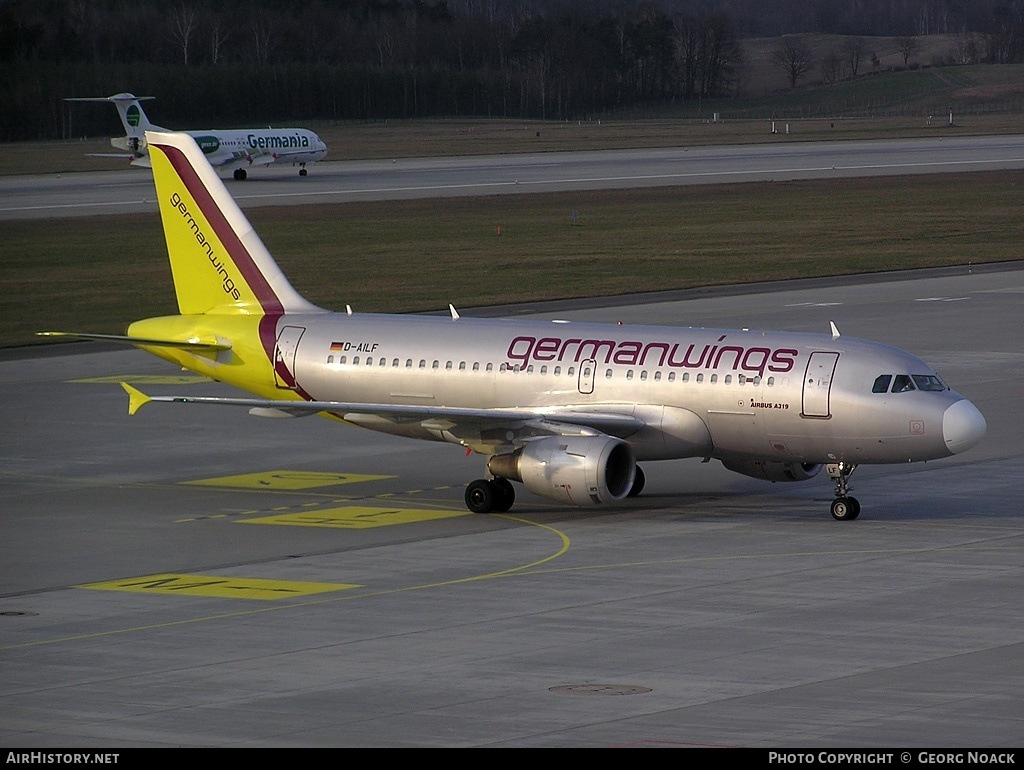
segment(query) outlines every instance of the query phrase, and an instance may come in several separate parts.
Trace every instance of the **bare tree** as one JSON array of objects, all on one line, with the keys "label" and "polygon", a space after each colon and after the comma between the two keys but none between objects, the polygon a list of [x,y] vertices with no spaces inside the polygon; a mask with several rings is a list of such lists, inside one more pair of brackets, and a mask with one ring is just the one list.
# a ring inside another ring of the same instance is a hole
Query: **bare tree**
[{"label": "bare tree", "polygon": [[853,36],[846,39],[843,46],[843,49],[852,79],[858,75],[861,62],[865,55],[866,51],[866,45],[863,38]]},{"label": "bare tree", "polygon": [[842,76],[842,61],[836,50],[830,50],[823,59],[821,65],[823,80],[826,84],[832,84],[840,80]]},{"label": "bare tree", "polygon": [[769,55],[770,61],[785,72],[791,87],[795,88],[798,80],[812,69],[813,65],[812,53],[809,45],[803,37],[796,35],[789,35],[783,37]]},{"label": "bare tree", "polygon": [[897,38],[897,44],[904,61],[904,67],[908,66],[909,59],[919,48],[919,42],[916,36],[908,35]]},{"label": "bare tree", "polygon": [[198,12],[195,6],[182,3],[173,8],[170,13],[170,34],[175,44],[181,50],[182,60],[185,65],[190,64],[190,52],[192,41],[198,25]]}]

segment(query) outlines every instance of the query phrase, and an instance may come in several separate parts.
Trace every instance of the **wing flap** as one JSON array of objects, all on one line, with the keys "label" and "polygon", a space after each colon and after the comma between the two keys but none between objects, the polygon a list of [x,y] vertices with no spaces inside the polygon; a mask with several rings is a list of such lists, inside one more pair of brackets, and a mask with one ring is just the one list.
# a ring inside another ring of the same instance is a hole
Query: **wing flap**
[{"label": "wing flap", "polygon": [[520,440],[541,435],[592,435],[599,433],[622,437],[630,435],[644,426],[644,421],[632,415],[609,410],[599,411],[592,408],[523,409],[476,409],[455,407],[397,404],[376,404],[330,401],[288,401],[252,398],[177,396],[145,396],[145,402],[140,399],[143,394],[123,382],[122,386],[130,395],[136,391],[134,411],[151,402],[243,407],[260,416],[279,415],[299,416],[303,414],[326,413],[356,424],[380,420],[396,423],[418,424],[426,430],[450,433],[454,437],[474,437],[493,432],[510,431]]}]

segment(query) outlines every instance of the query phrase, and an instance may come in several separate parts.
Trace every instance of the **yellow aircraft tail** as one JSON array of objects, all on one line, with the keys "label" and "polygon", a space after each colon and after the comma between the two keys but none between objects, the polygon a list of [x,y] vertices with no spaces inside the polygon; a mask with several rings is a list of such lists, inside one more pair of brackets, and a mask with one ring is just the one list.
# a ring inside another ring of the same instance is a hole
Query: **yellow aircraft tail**
[{"label": "yellow aircraft tail", "polygon": [[184,315],[207,314],[279,315],[285,313],[324,312],[300,296],[290,284],[191,136],[183,133],[146,132],[154,178],[180,314]]}]

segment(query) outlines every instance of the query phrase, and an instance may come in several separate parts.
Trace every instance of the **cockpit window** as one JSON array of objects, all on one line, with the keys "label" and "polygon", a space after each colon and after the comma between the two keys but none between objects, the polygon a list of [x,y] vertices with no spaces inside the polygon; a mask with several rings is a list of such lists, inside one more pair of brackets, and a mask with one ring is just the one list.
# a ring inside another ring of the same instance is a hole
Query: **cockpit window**
[{"label": "cockpit window", "polygon": [[918,389],[924,391],[942,391],[946,390],[946,386],[939,377],[932,375],[913,375],[912,378]]},{"label": "cockpit window", "polygon": [[909,375],[895,375],[891,392],[896,393],[911,391],[915,389],[912,379]]},{"label": "cockpit window", "polygon": [[880,375],[875,380],[872,389],[872,393],[884,393],[888,392],[890,383],[892,379],[892,375]]}]

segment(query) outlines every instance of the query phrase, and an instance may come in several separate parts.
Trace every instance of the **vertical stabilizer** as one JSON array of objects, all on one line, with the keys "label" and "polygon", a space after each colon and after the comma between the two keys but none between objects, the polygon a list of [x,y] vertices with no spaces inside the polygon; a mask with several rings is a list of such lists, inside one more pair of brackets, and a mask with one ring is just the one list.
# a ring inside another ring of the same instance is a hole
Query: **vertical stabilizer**
[{"label": "vertical stabilizer", "polygon": [[115,147],[130,152],[135,159],[144,156],[146,152],[145,132],[149,130],[162,131],[166,130],[150,123],[141,105],[141,101],[154,99],[155,97],[147,96],[137,97],[130,93],[120,93],[107,97],[78,97],[64,99],[70,102],[109,102],[115,105],[125,131],[125,136],[111,139],[111,144]]},{"label": "vertical stabilizer", "polygon": [[176,132],[147,132],[146,139],[149,146],[154,179],[180,313],[186,315],[213,313],[277,316],[286,313],[326,312],[303,299],[290,284],[191,136]]}]

